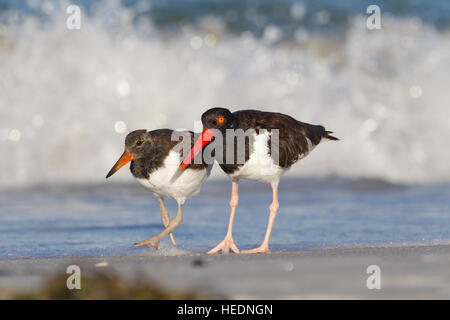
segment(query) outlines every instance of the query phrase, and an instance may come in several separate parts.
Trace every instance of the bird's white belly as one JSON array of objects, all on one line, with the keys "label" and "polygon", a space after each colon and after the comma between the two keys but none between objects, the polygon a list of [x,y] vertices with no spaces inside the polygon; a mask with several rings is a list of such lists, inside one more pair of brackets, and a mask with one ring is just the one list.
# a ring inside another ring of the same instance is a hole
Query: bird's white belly
[{"label": "bird's white belly", "polygon": [[258,135],[254,134],[254,141],[248,161],[236,171],[229,175],[231,179],[246,179],[270,183],[278,181],[281,175],[284,173],[285,169],[279,166],[269,154],[268,141],[270,134],[268,131]]},{"label": "bird's white belly", "polygon": [[197,170],[188,168],[183,171],[179,171],[179,166],[182,160],[178,152],[171,151],[165,160],[163,166],[150,174],[149,179],[137,179],[143,186],[149,189],[155,194],[159,196],[164,196],[173,198],[182,204],[184,203],[187,198],[191,197],[199,192],[202,184],[209,175],[212,167],[202,170]]}]

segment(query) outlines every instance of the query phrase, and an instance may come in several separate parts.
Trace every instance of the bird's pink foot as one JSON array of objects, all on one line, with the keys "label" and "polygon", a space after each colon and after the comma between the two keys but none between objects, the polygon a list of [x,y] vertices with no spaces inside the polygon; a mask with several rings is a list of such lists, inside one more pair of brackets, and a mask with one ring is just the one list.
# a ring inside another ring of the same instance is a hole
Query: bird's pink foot
[{"label": "bird's pink foot", "polygon": [[247,254],[262,253],[266,253],[270,252],[269,248],[270,247],[261,245],[262,246],[252,249],[247,250],[243,250],[239,253]]},{"label": "bird's pink foot", "polygon": [[235,253],[240,253],[239,249],[236,246],[232,237],[225,237],[225,239],[221,241],[218,245],[206,253],[210,254],[219,253],[217,252],[222,251],[222,254],[228,254],[230,249]]},{"label": "bird's pink foot", "polygon": [[146,246],[151,246],[155,248],[155,250],[157,250],[159,245],[160,239],[156,236],[152,236],[154,237],[149,238],[138,243],[135,243],[134,245],[135,247]]}]

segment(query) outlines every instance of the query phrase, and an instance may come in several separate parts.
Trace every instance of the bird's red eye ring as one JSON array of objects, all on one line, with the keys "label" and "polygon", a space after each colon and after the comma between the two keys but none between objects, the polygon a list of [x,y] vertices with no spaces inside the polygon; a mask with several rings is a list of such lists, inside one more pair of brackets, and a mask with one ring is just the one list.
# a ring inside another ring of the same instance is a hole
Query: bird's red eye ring
[{"label": "bird's red eye ring", "polygon": [[217,120],[217,124],[220,124],[224,122],[224,117],[220,116],[222,117],[218,117]]}]

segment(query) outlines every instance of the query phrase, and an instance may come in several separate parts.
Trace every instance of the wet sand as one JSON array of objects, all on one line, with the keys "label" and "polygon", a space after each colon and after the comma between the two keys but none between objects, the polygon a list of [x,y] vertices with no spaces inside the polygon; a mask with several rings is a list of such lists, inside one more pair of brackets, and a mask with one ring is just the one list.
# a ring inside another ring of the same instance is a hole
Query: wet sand
[{"label": "wet sand", "polygon": [[[149,248],[149,255],[99,257],[61,258],[0,259],[0,292],[6,290],[28,290],[40,288],[48,279],[56,274],[64,273],[68,265],[75,264],[80,265],[82,274],[94,271],[114,272],[126,279],[151,279],[169,289],[197,291],[212,297],[222,297],[232,299],[420,299],[450,299],[450,244],[428,244],[426,245],[402,245],[370,247],[354,247],[297,251],[290,252],[280,251],[262,255],[220,255],[192,254],[179,252],[172,256],[154,255]],[[378,265],[381,271],[381,289],[368,290],[366,283],[369,276],[366,272],[368,265]]]}]

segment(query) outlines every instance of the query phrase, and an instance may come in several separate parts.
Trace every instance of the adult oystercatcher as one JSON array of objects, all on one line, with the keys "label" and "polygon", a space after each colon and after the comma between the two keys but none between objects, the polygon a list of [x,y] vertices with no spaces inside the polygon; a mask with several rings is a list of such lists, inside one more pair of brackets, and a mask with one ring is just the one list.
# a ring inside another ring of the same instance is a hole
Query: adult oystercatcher
[{"label": "adult oystercatcher", "polygon": [[[298,121],[285,114],[252,110],[244,110],[231,113],[227,108],[212,108],[203,113],[202,120],[204,128],[203,133],[180,166],[180,171],[191,166],[196,155],[212,141],[217,139],[218,133],[222,134],[222,142],[217,144],[222,145],[222,156],[215,150],[216,159],[223,170],[232,179],[232,187],[230,203],[231,210],[227,234],[224,239],[214,248],[207,253],[215,253],[219,251],[226,254],[231,250],[236,253],[263,253],[269,251],[269,240],[276,215],[279,207],[278,196],[278,186],[281,175],[295,163],[309,154],[323,139],[330,140],[339,140],[331,135],[332,131],[326,131],[323,126],[310,124]],[[273,194],[273,200],[269,208],[270,213],[266,233],[262,244],[255,249],[239,251],[234,242],[232,234],[232,229],[235,212],[238,202],[238,184],[240,179],[247,179],[270,183]],[[241,128],[240,134],[244,133],[244,139],[239,143],[236,133]],[[233,133],[232,140],[226,137]],[[239,161],[239,152],[241,152],[241,161]]]},{"label": "adult oystercatcher", "polygon": [[[129,133],[125,140],[125,150],[122,155],[106,176],[107,179],[124,165],[131,161],[130,170],[132,174],[142,185],[150,190],[159,200],[162,221],[165,228],[160,234],[147,239],[135,244],[135,246],[142,246],[151,245],[157,250],[160,240],[169,233],[172,243],[176,246],[172,231],[182,223],[182,208],[186,199],[198,193],[202,184],[209,175],[212,167],[203,161],[198,164],[192,164],[187,171],[180,174],[178,168],[183,156],[183,149],[190,149],[194,141],[194,133],[189,131],[175,131],[168,129],[160,129],[155,131],[137,130]],[[178,211],[176,217],[171,221],[164,203],[164,197],[174,198],[178,204]]]}]

